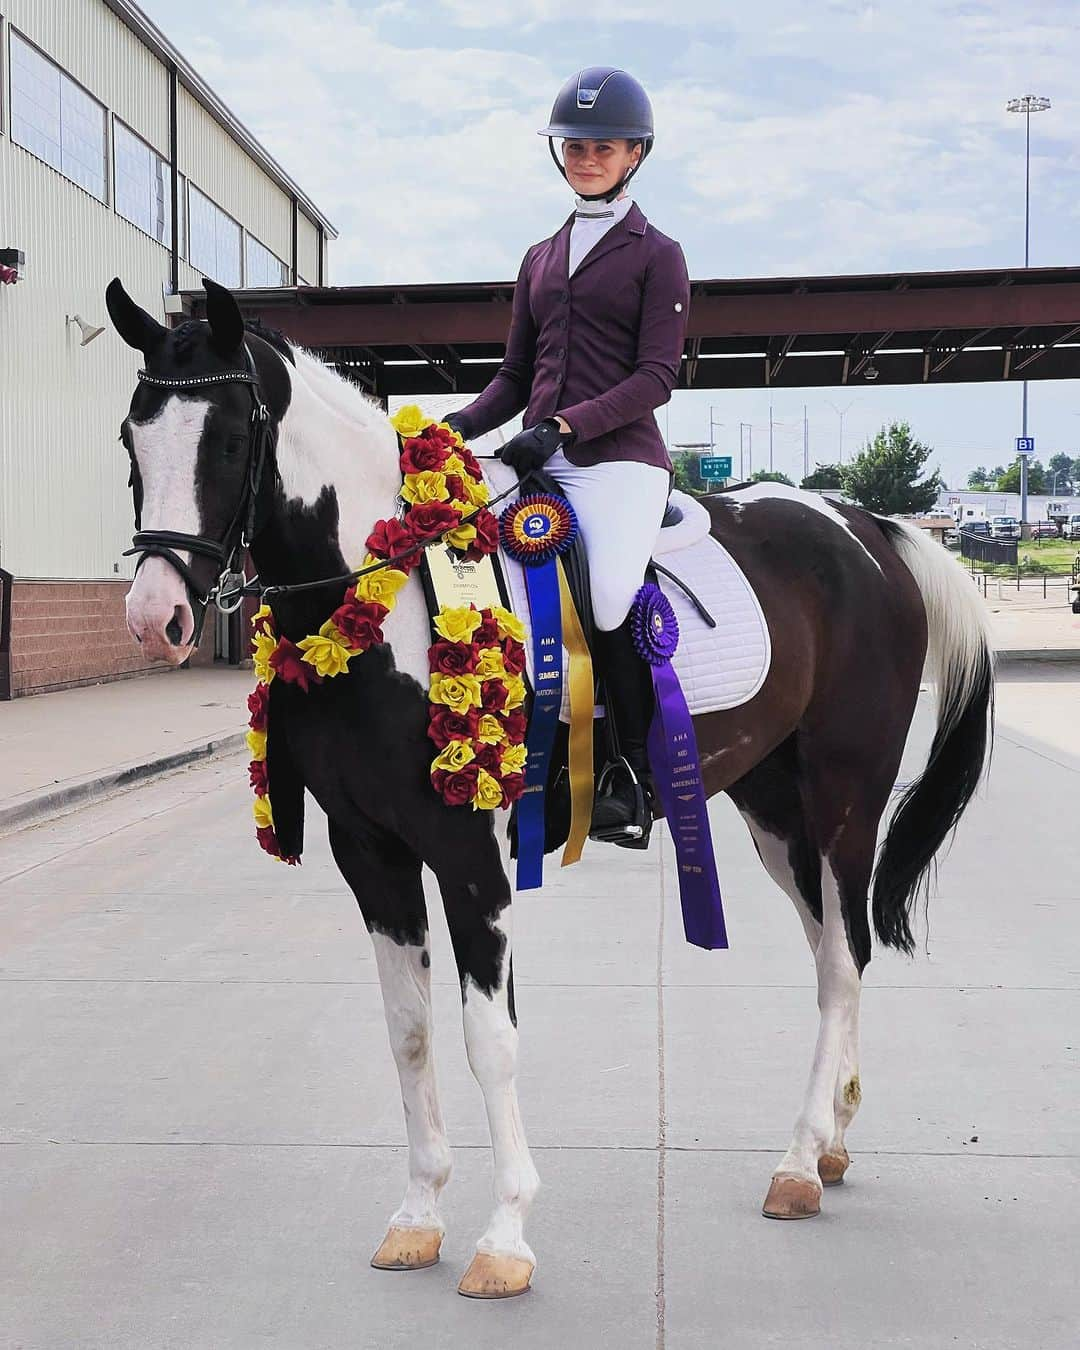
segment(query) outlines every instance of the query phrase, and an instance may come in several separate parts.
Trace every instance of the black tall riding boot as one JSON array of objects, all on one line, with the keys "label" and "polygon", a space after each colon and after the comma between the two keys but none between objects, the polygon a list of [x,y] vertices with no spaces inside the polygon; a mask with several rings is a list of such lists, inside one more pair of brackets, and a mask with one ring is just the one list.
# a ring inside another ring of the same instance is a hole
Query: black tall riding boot
[{"label": "black tall riding boot", "polygon": [[618,628],[611,631],[596,631],[595,653],[604,689],[607,716],[613,720],[621,762],[606,767],[598,783],[589,836],[596,840],[619,843],[632,847],[647,846],[652,820],[650,774],[646,743],[654,706],[653,686],[649,669],[634,647],[629,618]]}]

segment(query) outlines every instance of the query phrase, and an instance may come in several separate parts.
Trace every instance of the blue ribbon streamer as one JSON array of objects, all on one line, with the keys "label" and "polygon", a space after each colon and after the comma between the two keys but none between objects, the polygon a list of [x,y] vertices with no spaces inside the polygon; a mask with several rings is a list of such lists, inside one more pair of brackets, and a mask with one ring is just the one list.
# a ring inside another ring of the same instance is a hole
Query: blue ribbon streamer
[{"label": "blue ribbon streamer", "polygon": [[563,683],[562,626],[558,577],[555,557],[544,562],[525,566],[524,572],[530,609],[534,663],[534,697],[526,743],[527,753],[524,791],[517,804],[518,852],[516,882],[518,890],[536,889],[542,885],[545,832],[545,789],[562,699]]}]

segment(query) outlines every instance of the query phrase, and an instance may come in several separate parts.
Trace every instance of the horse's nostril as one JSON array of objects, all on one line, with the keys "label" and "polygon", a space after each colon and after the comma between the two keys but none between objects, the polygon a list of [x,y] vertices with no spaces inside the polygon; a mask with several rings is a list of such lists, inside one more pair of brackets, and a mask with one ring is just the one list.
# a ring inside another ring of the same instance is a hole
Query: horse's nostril
[{"label": "horse's nostril", "polygon": [[181,641],[183,629],[182,624],[182,610],[178,605],[174,610],[174,614],[165,628],[166,635],[172,645],[177,646],[181,645]]}]

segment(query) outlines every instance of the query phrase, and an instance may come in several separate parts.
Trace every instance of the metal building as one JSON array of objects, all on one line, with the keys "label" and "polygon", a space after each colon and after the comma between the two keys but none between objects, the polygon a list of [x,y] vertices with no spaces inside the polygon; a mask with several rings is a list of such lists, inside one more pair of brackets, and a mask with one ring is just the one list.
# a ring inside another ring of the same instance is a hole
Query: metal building
[{"label": "metal building", "polygon": [[0,697],[146,669],[124,630],[122,597],[132,560],[121,558],[133,531],[125,455],[116,438],[140,361],[107,324],[103,290],[115,274],[141,305],[166,324],[182,290],[200,286],[203,274],[236,288],[322,285],[328,281],[327,246],[335,228],[134,3],[127,0],[0,0],[0,267],[0,378],[0,566],[15,582],[0,577]]}]

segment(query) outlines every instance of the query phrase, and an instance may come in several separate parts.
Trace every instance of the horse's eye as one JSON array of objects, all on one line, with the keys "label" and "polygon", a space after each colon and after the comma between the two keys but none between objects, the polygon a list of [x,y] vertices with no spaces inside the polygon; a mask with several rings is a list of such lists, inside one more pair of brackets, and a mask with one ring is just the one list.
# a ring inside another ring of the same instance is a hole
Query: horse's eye
[{"label": "horse's eye", "polygon": [[225,454],[229,457],[233,457],[241,454],[247,449],[248,441],[246,434],[238,433],[227,438],[225,444]]}]

